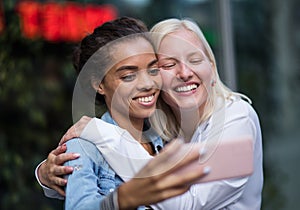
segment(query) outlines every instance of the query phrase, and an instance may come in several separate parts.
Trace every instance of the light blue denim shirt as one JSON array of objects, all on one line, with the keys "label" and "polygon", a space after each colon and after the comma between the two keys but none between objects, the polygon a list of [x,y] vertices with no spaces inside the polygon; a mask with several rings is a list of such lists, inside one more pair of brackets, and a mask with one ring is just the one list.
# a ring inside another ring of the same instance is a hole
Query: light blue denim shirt
[{"label": "light blue denim shirt", "polygon": [[[65,165],[71,166],[75,169],[72,174],[68,176],[68,183],[66,189],[66,194],[65,209],[70,210],[77,209],[82,209],[86,210],[91,209],[95,210],[100,208],[100,204],[103,198],[114,191],[119,186],[124,182],[113,170],[93,143],[79,138],[75,138],[67,142],[67,153],[71,152],[80,154],[80,158],[65,163]],[[159,149],[163,147],[163,142],[159,136],[153,132],[145,132],[145,136],[151,141],[157,153]],[[108,112],[106,112],[100,119],[112,124],[117,125]],[[140,210],[145,209],[145,207],[139,207]]]}]

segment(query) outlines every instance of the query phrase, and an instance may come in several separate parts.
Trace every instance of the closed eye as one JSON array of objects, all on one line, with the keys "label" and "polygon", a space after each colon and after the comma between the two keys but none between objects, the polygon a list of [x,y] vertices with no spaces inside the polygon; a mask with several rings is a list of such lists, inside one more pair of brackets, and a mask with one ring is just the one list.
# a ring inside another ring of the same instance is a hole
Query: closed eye
[{"label": "closed eye", "polygon": [[202,63],[203,59],[202,58],[199,58],[195,59],[191,59],[189,62],[192,64],[198,64]]},{"label": "closed eye", "polygon": [[169,62],[171,63],[166,63],[160,66],[160,68],[162,68],[164,70],[169,70],[176,66],[176,62]]}]

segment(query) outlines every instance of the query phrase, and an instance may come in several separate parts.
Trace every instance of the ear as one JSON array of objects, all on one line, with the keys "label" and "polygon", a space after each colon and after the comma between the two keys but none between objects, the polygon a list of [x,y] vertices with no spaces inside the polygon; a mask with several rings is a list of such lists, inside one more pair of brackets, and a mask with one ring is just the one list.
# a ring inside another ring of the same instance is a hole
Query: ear
[{"label": "ear", "polygon": [[104,85],[101,81],[100,85],[99,82],[94,81],[93,83],[92,81],[92,86],[96,92],[102,95],[106,94],[105,93],[105,90]]}]

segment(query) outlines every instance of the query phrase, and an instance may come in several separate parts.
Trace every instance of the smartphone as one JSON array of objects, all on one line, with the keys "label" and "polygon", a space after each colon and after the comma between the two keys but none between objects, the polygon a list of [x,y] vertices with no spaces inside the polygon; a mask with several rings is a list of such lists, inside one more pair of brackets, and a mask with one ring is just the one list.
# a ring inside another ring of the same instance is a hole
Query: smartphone
[{"label": "smartphone", "polygon": [[209,143],[209,141],[206,143],[197,143],[200,149],[205,151],[204,155],[201,155],[200,159],[187,166],[186,166],[179,170],[179,173],[186,173],[190,170],[202,170],[206,166],[210,167],[210,172],[195,182],[198,183],[202,183],[206,182],[232,178],[248,176],[253,173],[253,141],[252,137],[248,136],[241,136],[241,137],[229,139],[224,139],[214,140]]}]

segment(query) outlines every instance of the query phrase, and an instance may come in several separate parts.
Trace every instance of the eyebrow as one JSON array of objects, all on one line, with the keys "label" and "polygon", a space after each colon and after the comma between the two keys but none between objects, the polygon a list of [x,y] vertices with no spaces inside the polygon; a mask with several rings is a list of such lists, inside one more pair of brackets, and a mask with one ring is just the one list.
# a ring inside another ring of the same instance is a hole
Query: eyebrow
[{"label": "eyebrow", "polygon": [[[167,56],[162,58],[159,60],[171,61],[169,60],[174,60],[178,62],[181,62],[181,59],[176,58],[178,57],[171,56],[169,57]],[[193,52],[192,52],[187,55],[187,57],[191,57],[195,55],[199,55],[203,58],[206,56],[202,53],[200,52],[202,51],[195,51]]]},{"label": "eyebrow", "polygon": [[189,57],[196,55],[201,55],[202,58],[204,53],[203,52],[199,50],[200,51],[196,51],[188,54],[188,58]]},{"label": "eyebrow", "polygon": [[158,59],[154,59],[154,60],[150,62],[147,66],[148,68],[158,63]]},{"label": "eyebrow", "polygon": [[138,69],[137,66],[134,66],[127,65],[119,67],[116,71],[117,72],[125,70],[137,70]]},{"label": "eyebrow", "polygon": [[[125,70],[137,70],[138,68],[137,66],[131,65],[125,65],[120,67],[115,71],[117,72]],[[158,59],[156,59],[152,60],[149,64],[148,62],[147,68],[151,67],[157,63],[158,61]]]}]

